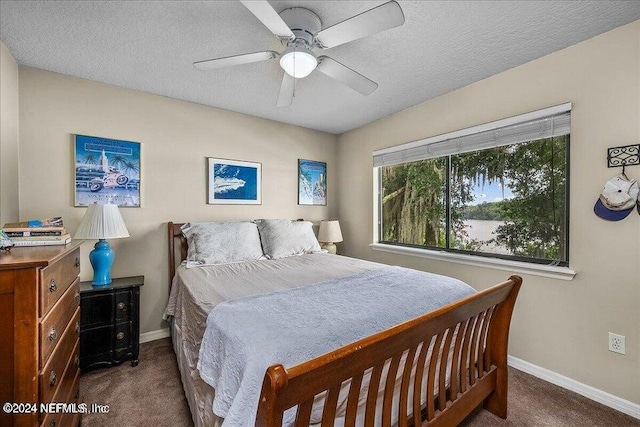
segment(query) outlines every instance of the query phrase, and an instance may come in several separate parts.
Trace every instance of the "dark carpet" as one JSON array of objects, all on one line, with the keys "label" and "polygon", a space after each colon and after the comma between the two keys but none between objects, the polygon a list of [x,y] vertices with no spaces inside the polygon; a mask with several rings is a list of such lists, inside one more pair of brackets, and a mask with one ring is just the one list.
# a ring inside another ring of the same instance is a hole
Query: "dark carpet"
[{"label": "dark carpet", "polygon": [[[141,344],[139,364],[136,368],[126,362],[117,367],[88,372],[80,377],[81,392],[87,404],[109,405],[109,414],[87,414],[83,416],[82,427],[117,426],[148,426],[187,427],[192,425],[190,413],[183,390],[175,358],[169,338]],[[633,426],[640,427],[640,421],[576,394],[514,369],[509,369],[509,415],[507,420],[500,419],[480,407],[460,425],[467,427],[491,427],[496,426],[541,427]]]}]

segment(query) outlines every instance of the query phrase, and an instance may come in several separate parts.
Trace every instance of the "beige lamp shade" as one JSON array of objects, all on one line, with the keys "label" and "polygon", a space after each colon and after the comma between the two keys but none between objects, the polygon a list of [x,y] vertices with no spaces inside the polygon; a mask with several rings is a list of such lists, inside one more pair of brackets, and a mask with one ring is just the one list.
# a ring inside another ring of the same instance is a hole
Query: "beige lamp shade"
[{"label": "beige lamp shade", "polygon": [[318,237],[318,242],[329,243],[342,242],[343,238],[338,220],[323,220],[320,225]]},{"label": "beige lamp shade", "polygon": [[76,239],[109,239],[129,237],[129,233],[118,209],[117,205],[109,204],[102,205],[92,204],[88,208],[74,237]]}]

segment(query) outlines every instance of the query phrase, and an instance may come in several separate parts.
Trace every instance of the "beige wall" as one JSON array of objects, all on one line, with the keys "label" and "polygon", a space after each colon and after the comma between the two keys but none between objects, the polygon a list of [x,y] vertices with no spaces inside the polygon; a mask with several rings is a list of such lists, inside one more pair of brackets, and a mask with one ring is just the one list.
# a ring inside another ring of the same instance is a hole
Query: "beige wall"
[{"label": "beige wall", "polygon": [[0,42],[0,227],[3,223],[18,221],[19,199],[18,168],[19,164],[18,157],[18,86],[19,78],[18,65],[5,45]]},{"label": "beige wall", "polygon": [[[606,179],[620,171],[606,168],[606,147],[640,143],[640,20],[592,39],[434,99],[339,136],[338,141],[338,180],[343,184],[339,189],[339,213],[347,255],[426,270],[461,278],[480,289],[503,280],[510,274],[504,271],[372,251],[368,246],[373,240],[372,151],[572,101],[570,225],[570,267],[578,273],[571,282],[527,275],[515,311],[509,351],[512,355],[633,402],[640,403],[640,218],[636,212],[620,223],[605,222],[592,213],[594,202]],[[608,352],[608,331],[626,335],[626,356]],[[640,167],[629,167],[627,175],[640,180]]]},{"label": "beige wall", "polygon": [[[74,233],[86,209],[73,207],[73,171],[72,134],[76,133],[142,142],[142,208],[120,209],[132,237],[111,242],[116,254],[111,276],[145,275],[145,284],[141,296],[141,333],[159,329],[168,294],[166,222],[269,218],[302,218],[319,221],[337,214],[336,166],[336,137],[329,134],[222,110],[20,66],[20,215],[22,219],[62,215],[68,228]],[[263,190],[261,206],[206,205],[206,160],[207,156],[262,162]],[[328,203],[326,207],[297,206],[297,158],[328,162]],[[93,276],[87,255],[95,241],[82,245],[82,278],[86,280]]]}]

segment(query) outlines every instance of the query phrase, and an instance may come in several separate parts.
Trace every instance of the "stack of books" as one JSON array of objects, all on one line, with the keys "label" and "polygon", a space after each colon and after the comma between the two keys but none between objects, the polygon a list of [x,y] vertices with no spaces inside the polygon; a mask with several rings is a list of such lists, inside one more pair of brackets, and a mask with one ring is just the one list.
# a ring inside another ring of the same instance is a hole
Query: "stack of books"
[{"label": "stack of books", "polygon": [[2,229],[16,247],[21,246],[37,246],[60,245],[66,245],[71,241],[71,237],[64,227],[61,216],[44,220],[31,220],[26,222],[10,223],[5,224]]}]

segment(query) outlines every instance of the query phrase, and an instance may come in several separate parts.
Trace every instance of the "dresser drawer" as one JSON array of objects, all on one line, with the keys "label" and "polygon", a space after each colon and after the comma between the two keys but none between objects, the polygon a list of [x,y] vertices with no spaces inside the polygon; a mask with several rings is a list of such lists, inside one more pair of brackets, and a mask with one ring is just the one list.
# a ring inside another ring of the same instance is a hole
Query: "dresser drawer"
[{"label": "dresser drawer", "polygon": [[55,413],[47,413],[42,422],[40,425],[42,427],[60,427],[61,425],[61,421],[63,414],[62,412],[59,412]]},{"label": "dresser drawer", "polygon": [[[79,384],[80,370],[76,369],[75,377],[67,400],[69,402],[79,404],[83,402],[80,396]],[[79,413],[71,413],[63,415],[62,423],[61,426],[78,427],[79,422],[82,415]]]},{"label": "dresser drawer", "polygon": [[[80,295],[79,292],[79,280],[77,277],[75,281],[66,291],[55,306],[50,310],[40,324],[39,338],[40,342],[40,369],[44,366],[56,345],[60,341],[63,332],[69,323],[71,318],[75,313],[79,304]],[[72,326],[79,329],[79,322]]]},{"label": "dresser drawer", "polygon": [[67,326],[58,345],[56,347],[41,373],[39,378],[40,388],[40,400],[43,402],[51,402],[63,379],[63,375],[67,366],[71,365],[76,369],[79,362],[78,347],[78,333],[75,326],[79,319],[79,309],[77,309],[71,321]]},{"label": "dresser drawer", "polygon": [[71,422],[68,427],[76,427],[80,426],[80,425],[82,414],[77,413],[79,414],[74,414],[73,418]]},{"label": "dresser drawer", "polygon": [[78,403],[77,404],[81,403],[80,394],[80,384],[79,386],[80,371],[78,367],[74,368],[75,376],[68,396],[66,402]]},{"label": "dresser drawer", "polygon": [[66,290],[74,281],[78,277],[80,270],[80,250],[77,248],[54,263],[48,266],[40,271],[40,316],[44,316],[62,296]]},{"label": "dresser drawer", "polygon": [[[79,394],[79,368],[75,362],[74,358],[71,358],[68,363],[65,369],[64,374],[58,387],[51,401],[42,401],[42,403],[48,403],[52,402],[59,403],[77,403]],[[60,412],[58,413],[50,413],[45,416],[41,425],[43,427],[71,425],[71,420],[73,420],[75,414]],[[77,354],[77,344],[73,354]]]}]

